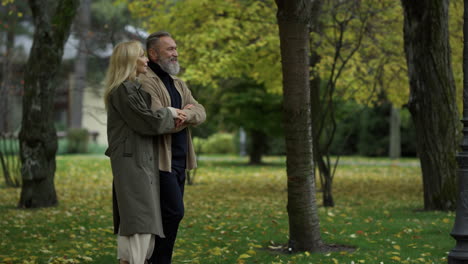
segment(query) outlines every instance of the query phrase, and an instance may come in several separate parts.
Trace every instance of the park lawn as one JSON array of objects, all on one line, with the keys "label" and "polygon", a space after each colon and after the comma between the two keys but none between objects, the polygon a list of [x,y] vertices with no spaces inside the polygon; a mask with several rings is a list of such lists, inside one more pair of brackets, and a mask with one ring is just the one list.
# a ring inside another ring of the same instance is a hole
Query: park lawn
[{"label": "park lawn", "polygon": [[[453,224],[454,212],[422,212],[422,195],[420,169],[416,159],[403,159],[395,162],[385,159],[353,158],[342,158],[334,183],[334,196],[336,204],[334,208],[319,208],[322,239],[327,243],[357,247],[354,252],[280,254],[268,249],[276,247],[287,242],[288,236],[286,177],[284,158],[272,157],[265,158],[267,164],[262,166],[246,166],[246,159],[227,156],[202,156],[195,178],[195,185],[187,186],[185,194],[186,213],[179,232],[173,264],[190,263],[208,264],[213,263],[260,263],[386,263],[446,263],[446,256],[456,243],[449,235]],[[30,210],[19,210],[15,208],[20,190],[7,187],[0,181],[0,263],[115,263],[116,248],[115,237],[112,233],[111,188],[112,178],[108,159],[102,156],[76,156],[71,155],[57,157],[56,187],[60,205],[53,208]],[[321,193],[317,192],[318,200],[321,206]]]}]

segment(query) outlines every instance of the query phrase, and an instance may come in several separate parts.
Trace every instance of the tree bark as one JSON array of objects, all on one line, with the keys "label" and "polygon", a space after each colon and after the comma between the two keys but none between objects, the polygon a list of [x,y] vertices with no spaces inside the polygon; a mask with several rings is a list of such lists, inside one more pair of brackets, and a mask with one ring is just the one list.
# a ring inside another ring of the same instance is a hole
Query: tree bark
[{"label": "tree bark", "polygon": [[400,109],[396,108],[392,103],[391,109],[390,122],[390,130],[389,151],[389,157],[392,159],[397,159],[401,157],[401,141],[400,130],[401,122],[400,113]]},{"label": "tree bark", "polygon": [[309,22],[311,9],[313,1],[299,0],[276,0],[278,11],[277,15],[279,30],[283,77],[283,94],[284,98],[283,105],[284,117],[283,122],[285,131],[288,198],[288,203],[287,207],[289,219],[289,248],[293,251],[319,251],[323,244],[320,233],[320,228],[315,194],[315,181],[313,167],[311,121],[310,104],[309,73]]},{"label": "tree bark", "polygon": [[424,209],[429,210],[447,210],[455,208],[456,196],[456,181],[457,165],[455,156],[458,148],[459,132],[459,120],[455,97],[455,87],[451,65],[448,25],[448,10],[449,0],[428,0],[424,1],[402,0],[404,11],[404,43],[410,83],[410,96],[408,105],[414,122],[417,138],[417,149],[421,164],[423,181],[424,199]]},{"label": "tree bark", "polygon": [[54,183],[54,175],[56,166],[55,157],[57,149],[57,138],[53,120],[54,94],[57,84],[55,78],[59,70],[63,53],[64,45],[69,35],[71,24],[80,0],[62,0],[58,1],[48,0],[28,0],[31,8],[35,27],[34,39],[25,73],[25,84],[24,89],[22,126],[19,137],[20,141],[20,153],[22,164],[22,174],[23,184],[18,208],[32,208],[53,206],[58,203]]},{"label": "tree bark", "polygon": [[76,31],[79,38],[79,44],[77,48],[77,57],[75,61],[74,81],[74,85],[70,87],[69,116],[70,114],[69,125],[72,128],[82,128],[83,106],[83,100],[84,90],[86,87],[87,66],[88,44],[90,20],[90,0],[82,0],[78,13],[75,25]]}]

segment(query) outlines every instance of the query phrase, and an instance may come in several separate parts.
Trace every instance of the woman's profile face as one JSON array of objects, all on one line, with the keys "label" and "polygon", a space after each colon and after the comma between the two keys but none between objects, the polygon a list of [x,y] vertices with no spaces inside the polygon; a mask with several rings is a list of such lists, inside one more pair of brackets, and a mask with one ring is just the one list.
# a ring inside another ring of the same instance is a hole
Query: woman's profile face
[{"label": "woman's profile face", "polygon": [[143,73],[141,74],[145,74],[147,71],[147,65],[148,59],[145,55],[143,51],[142,52],[138,58],[137,61],[137,75]]}]

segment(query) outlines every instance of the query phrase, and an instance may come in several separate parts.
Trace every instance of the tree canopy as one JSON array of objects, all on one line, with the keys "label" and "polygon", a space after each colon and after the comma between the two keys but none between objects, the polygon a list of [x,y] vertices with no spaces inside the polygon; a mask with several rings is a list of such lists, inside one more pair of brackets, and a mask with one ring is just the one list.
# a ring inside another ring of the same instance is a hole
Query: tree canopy
[{"label": "tree canopy", "polygon": [[[182,65],[186,68],[182,77],[190,83],[218,87],[223,79],[246,77],[264,85],[269,92],[281,93],[281,69],[279,53],[279,42],[275,16],[276,7],[273,1],[231,0],[162,0],[154,1],[148,0],[138,1],[116,0],[120,3],[127,3],[132,14],[141,21],[143,28],[151,32],[165,29],[174,35],[180,49]],[[403,27],[402,6],[398,1],[385,0],[381,1],[324,1],[324,5],[320,18],[320,29],[318,33],[311,33],[312,48],[322,57],[316,68],[323,79],[330,78],[333,67],[339,67],[351,52],[355,52],[337,77],[337,95],[345,99],[353,99],[363,104],[377,101],[380,93],[385,93],[388,100],[400,107],[406,104],[409,94],[407,71],[403,48],[403,38],[401,31]],[[454,0],[450,6],[450,33],[455,64],[461,62],[461,37],[462,15],[461,0]],[[462,74],[461,67],[454,67],[454,73],[457,86],[461,86]],[[336,44],[341,40],[340,53],[336,54]],[[361,43],[358,49],[354,50],[357,42]]]},{"label": "tree canopy", "polygon": [[185,1],[137,1],[129,3],[129,8],[133,14],[142,18],[142,24],[145,29],[151,32],[162,30],[169,31],[176,40],[180,51],[182,64],[186,68],[183,77],[191,83],[217,87],[222,79],[246,77],[266,86],[271,91],[281,92],[281,84],[279,46],[278,32],[276,23],[274,2],[270,0],[264,1],[216,0],[211,1],[203,0],[187,0]]}]

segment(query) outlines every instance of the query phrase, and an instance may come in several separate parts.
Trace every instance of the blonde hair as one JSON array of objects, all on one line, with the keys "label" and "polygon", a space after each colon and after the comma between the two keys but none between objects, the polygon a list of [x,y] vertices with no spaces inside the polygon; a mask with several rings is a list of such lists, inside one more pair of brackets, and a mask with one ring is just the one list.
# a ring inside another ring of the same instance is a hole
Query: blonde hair
[{"label": "blonde hair", "polygon": [[110,61],[105,80],[105,84],[104,101],[106,109],[108,109],[109,97],[113,90],[119,86],[123,82],[127,80],[131,80],[132,81],[136,80],[137,72],[137,59],[144,51],[140,42],[138,41],[129,41],[125,42],[122,42],[116,45],[114,49],[110,58]]}]

